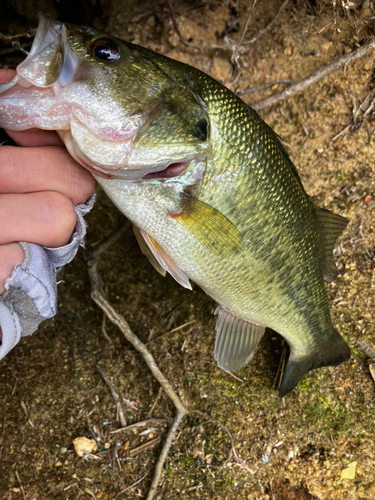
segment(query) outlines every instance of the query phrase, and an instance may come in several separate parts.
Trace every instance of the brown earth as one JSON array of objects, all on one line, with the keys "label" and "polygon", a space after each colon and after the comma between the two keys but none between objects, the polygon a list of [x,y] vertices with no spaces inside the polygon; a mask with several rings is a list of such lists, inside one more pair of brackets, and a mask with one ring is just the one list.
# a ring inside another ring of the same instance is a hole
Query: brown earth
[{"label": "brown earth", "polygon": [[[374,382],[368,369],[372,352],[357,345],[358,340],[375,349],[373,309],[375,294],[373,214],[375,210],[374,165],[374,121],[370,107],[375,102],[373,53],[321,80],[302,93],[260,113],[287,144],[306,189],[315,202],[351,219],[336,251],[341,274],[336,282],[327,285],[333,320],[352,350],[352,360],[337,368],[320,369],[306,376],[292,393],[280,401],[275,393],[276,375],[284,347],[281,337],[268,331],[252,363],[233,377],[218,369],[213,358],[215,303],[196,287],[192,293],[181,288],[172,278],[159,276],[141,253],[130,227],[103,257],[100,268],[111,303],[124,315],[139,338],[147,342],[160,367],[190,410],[200,410],[186,417],[172,447],[156,498],[161,499],[370,499],[375,498],[374,436],[375,431]],[[120,426],[113,399],[95,366],[107,373],[123,402],[128,423],[144,420],[156,400],[151,416],[169,418],[174,415],[173,405],[160,390],[138,353],[125,342],[116,328],[107,323],[108,342],[102,332],[103,315],[90,299],[87,259],[94,246],[115,231],[122,217],[101,192],[90,216],[86,249],[60,275],[58,316],[43,324],[33,336],[24,339],[0,364],[0,497],[6,499],[81,499],[142,498],[148,490],[161,443],[132,458],[131,450],[158,437],[165,439],[166,426],[154,423],[127,433],[109,434]],[[187,47],[182,45],[173,27],[170,8],[163,2],[113,2],[109,0],[68,2],[11,0],[0,16],[0,31],[13,34],[36,25],[36,13],[42,9],[65,21],[93,25],[204,70],[236,91],[281,79],[298,80],[369,41],[373,33],[375,12],[372,1],[291,0],[271,28],[239,55],[241,75],[233,85],[232,51]],[[196,0],[188,3],[173,0],[173,11],[183,37],[200,46],[237,43],[246,19],[249,5],[242,1]],[[252,39],[273,19],[282,2],[277,0],[256,3],[244,40]],[[72,442],[78,436],[95,437],[100,449],[86,460],[76,455]],[[14,67],[23,56],[4,43],[0,51],[3,66]],[[280,84],[270,89],[243,97],[249,104],[285,88]],[[353,462],[357,463],[354,479],[341,479],[341,472]],[[225,426],[231,434],[239,461],[235,460]],[[118,461],[113,461],[114,446],[118,446]],[[172,333],[168,332],[189,322],[186,326]]]}]

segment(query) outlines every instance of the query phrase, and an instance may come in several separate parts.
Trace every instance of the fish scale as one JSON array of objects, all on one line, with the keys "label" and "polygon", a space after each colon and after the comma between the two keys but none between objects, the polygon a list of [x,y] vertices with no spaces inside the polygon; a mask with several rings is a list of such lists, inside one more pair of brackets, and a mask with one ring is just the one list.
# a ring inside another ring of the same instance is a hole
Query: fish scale
[{"label": "fish scale", "polygon": [[[228,370],[238,370],[251,360],[266,327],[274,329],[286,339],[291,351],[279,392],[280,397],[286,395],[308,371],[321,366],[336,365],[350,358],[350,350],[332,325],[323,278],[333,280],[337,274],[332,255],[333,245],[347,223],[346,219],[314,206],[305,192],[294,165],[273,130],[241,99],[211,77],[191,67],[91,28],[60,23],[42,15],[30,54],[17,69],[17,78],[0,89],[0,125],[18,131],[34,126],[57,131],[74,158],[90,170],[117,207],[133,222],[137,238],[143,251],[157,270],[163,274],[168,272],[184,287],[191,288],[189,279],[195,282],[218,303],[214,357],[221,368]],[[58,121],[53,117],[59,109]]]}]

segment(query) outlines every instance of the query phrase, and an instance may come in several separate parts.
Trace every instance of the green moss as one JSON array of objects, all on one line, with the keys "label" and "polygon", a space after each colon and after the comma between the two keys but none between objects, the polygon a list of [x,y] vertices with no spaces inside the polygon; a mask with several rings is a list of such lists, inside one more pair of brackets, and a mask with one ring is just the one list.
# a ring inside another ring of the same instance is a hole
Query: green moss
[{"label": "green moss", "polygon": [[186,454],[179,459],[179,465],[182,467],[193,467],[195,464],[195,460],[191,455],[187,454]]},{"label": "green moss", "polygon": [[317,426],[328,436],[337,435],[346,432],[351,426],[355,417],[352,413],[348,411],[346,407],[332,394],[329,394],[324,396],[320,396],[309,401],[304,406],[305,413],[303,418],[306,426],[306,423]]}]

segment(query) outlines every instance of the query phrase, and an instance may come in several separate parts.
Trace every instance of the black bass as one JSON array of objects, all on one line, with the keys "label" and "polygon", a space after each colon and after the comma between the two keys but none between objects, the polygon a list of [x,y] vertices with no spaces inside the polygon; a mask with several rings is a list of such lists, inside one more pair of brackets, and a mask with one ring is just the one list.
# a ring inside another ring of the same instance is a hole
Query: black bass
[{"label": "black bass", "polygon": [[97,180],[115,204],[132,222],[142,250],[161,274],[168,272],[184,287],[191,288],[191,279],[218,303],[214,357],[222,369],[234,371],[249,363],[267,326],[286,338],[291,351],[279,391],[281,397],[287,394],[309,370],[324,366],[335,366],[350,358],[350,350],[332,324],[323,280],[333,280],[337,273],[333,258],[333,245],[347,223],[346,219],[314,206],[305,192],[296,170],[276,135],[251,108],[229,90],[203,72],[89,27],[64,24],[42,15],[30,54],[17,69],[17,75],[11,83],[0,86],[0,126],[12,130],[23,130],[33,127],[56,130],[75,159],[93,172]]}]

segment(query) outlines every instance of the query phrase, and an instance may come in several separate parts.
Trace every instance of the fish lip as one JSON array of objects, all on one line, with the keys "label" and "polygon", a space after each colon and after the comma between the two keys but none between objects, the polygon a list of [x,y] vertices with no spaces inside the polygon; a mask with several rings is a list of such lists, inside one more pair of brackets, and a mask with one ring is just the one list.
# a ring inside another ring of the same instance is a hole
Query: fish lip
[{"label": "fish lip", "polygon": [[[17,73],[13,79],[9,82],[0,84],[0,95],[18,84],[22,87],[26,87],[35,86],[40,88],[57,87],[64,86],[69,83],[79,62],[78,58],[71,49],[67,40],[65,25],[59,21],[54,19],[46,13],[41,12],[38,16],[39,22],[30,51],[26,59],[19,64],[16,69]],[[33,59],[50,45],[54,43],[60,37],[60,42],[63,49],[63,63],[59,75],[54,81],[48,82],[42,82],[33,80],[28,73],[27,69],[30,62],[32,63]]]},{"label": "fish lip", "polygon": [[[36,32],[34,40],[30,51],[29,56],[33,56],[42,50],[53,41],[60,35],[64,27],[63,23],[59,21],[54,19],[47,13],[42,12],[38,14],[38,19],[39,23]],[[55,36],[53,36],[53,31],[54,33]],[[23,64],[21,62],[20,66]]]}]

